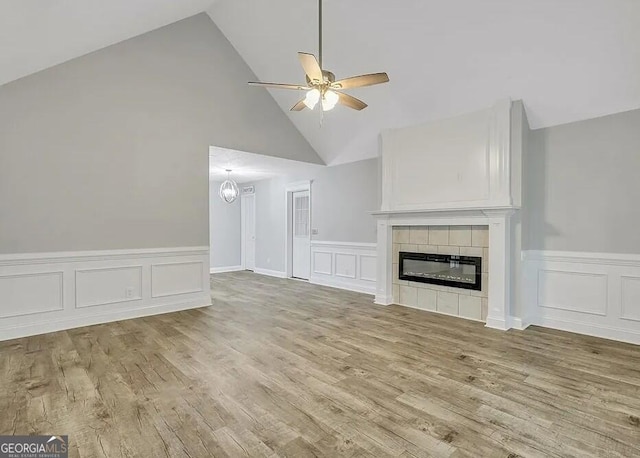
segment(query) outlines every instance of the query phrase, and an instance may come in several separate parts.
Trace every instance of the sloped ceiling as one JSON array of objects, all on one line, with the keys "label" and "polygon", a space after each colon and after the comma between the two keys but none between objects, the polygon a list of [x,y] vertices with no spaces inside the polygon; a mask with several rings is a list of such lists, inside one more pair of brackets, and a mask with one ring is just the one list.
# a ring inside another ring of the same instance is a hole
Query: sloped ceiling
[{"label": "sloped ceiling", "polygon": [[[640,107],[640,3],[636,0],[348,0],[324,0],[324,66],[340,77],[386,70],[392,79],[390,84],[349,91],[371,105],[359,113],[340,107],[325,115],[321,127],[320,113],[288,113],[293,122],[328,164],[353,161],[377,155],[378,133],[385,128],[409,125],[479,109],[505,97],[524,100],[532,129],[605,115]],[[303,82],[304,78],[296,57],[298,51],[317,52],[317,0],[217,0],[208,13],[261,80],[280,82]],[[272,95],[284,110],[288,110],[301,95],[295,92],[271,90]]]},{"label": "sloped ceiling", "polygon": [[[590,118],[640,107],[640,1],[632,0],[325,0],[325,67],[334,71],[338,77],[385,70],[391,76],[391,84],[350,91],[371,105],[360,114],[341,107],[325,115],[321,124],[320,113],[287,113],[299,94],[275,91],[271,94],[306,138],[329,165],[376,156],[378,133],[385,128],[405,126],[482,108],[505,96],[524,101],[533,129]],[[206,10],[261,80],[304,82],[295,52],[299,51],[317,52],[317,0],[303,0],[0,0],[0,85]],[[246,91],[265,91],[248,87]]]},{"label": "sloped ceiling", "polygon": [[199,13],[212,4],[211,0],[10,0],[0,0],[0,85],[77,57]]}]

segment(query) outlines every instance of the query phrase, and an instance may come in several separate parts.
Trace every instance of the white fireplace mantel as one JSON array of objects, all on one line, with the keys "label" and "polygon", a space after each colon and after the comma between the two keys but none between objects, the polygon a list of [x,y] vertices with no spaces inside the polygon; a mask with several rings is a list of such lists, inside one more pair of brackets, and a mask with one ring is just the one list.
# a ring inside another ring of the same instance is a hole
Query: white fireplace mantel
[{"label": "white fireplace mantel", "polygon": [[393,226],[459,226],[480,225],[489,227],[489,266],[487,327],[505,330],[514,327],[521,327],[511,313],[512,306],[519,296],[517,277],[520,271],[520,221],[523,132],[524,109],[522,103],[501,100],[489,108],[453,118],[429,122],[421,125],[387,130],[382,133],[382,194],[381,211],[372,213],[377,220],[377,274],[376,303],[388,305],[393,302],[392,277],[393,251],[392,230]]},{"label": "white fireplace mantel", "polygon": [[512,268],[511,264],[514,256],[517,256],[512,248],[511,232],[511,220],[517,209],[510,207],[466,210],[445,211],[388,211],[374,212],[373,216],[377,219],[377,281],[375,303],[382,305],[389,305],[393,303],[392,284],[393,243],[392,236],[392,227],[409,226],[459,226],[485,225],[489,227],[489,283],[487,327],[505,330],[512,328],[511,308],[514,298]]}]

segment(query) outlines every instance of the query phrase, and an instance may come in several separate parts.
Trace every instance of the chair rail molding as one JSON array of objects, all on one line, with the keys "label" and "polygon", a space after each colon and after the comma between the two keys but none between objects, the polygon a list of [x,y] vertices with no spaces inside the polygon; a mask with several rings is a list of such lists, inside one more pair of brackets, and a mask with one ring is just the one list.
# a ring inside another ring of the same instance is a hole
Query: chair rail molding
[{"label": "chair rail molding", "polygon": [[209,247],[192,247],[16,254],[0,255],[0,340],[4,340],[119,320],[170,312],[210,305],[209,278]]}]

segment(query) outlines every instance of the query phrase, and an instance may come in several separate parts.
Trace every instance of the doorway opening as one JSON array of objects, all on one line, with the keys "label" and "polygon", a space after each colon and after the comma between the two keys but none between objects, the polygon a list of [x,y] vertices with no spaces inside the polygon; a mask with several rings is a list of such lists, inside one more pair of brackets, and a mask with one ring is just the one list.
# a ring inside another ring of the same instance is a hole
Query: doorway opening
[{"label": "doorway opening", "polygon": [[256,230],[255,223],[255,194],[243,194],[241,197],[241,249],[242,270],[255,271]]}]

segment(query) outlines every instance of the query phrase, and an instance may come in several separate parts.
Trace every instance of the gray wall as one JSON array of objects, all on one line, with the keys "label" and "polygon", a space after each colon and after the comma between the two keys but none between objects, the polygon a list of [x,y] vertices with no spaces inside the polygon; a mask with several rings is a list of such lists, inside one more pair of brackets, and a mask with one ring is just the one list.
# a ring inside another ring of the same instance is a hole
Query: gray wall
[{"label": "gray wall", "polygon": [[221,182],[210,181],[210,211],[209,216],[210,238],[210,267],[235,267],[241,265],[241,198],[236,199],[233,203],[229,204],[225,202],[220,198],[218,193]]},{"label": "gray wall", "polygon": [[271,270],[284,271],[285,265],[284,255],[285,243],[285,188],[287,184],[298,181],[311,180],[312,229],[318,229],[318,234],[311,237],[315,240],[345,242],[376,243],[376,224],[369,212],[379,210],[380,202],[379,160],[376,158],[347,164],[322,168],[305,175],[296,175],[255,182],[256,192],[256,267]]},{"label": "gray wall", "polygon": [[246,82],[256,77],[205,13],[193,17],[60,65],[0,87],[0,253],[40,252],[209,245],[208,146],[213,145],[318,163],[322,162],[265,90],[248,87]]},{"label": "gray wall", "polygon": [[526,249],[640,254],[640,139],[640,109],[628,112],[539,130],[531,131],[525,165],[525,220],[527,225],[524,245]]}]

